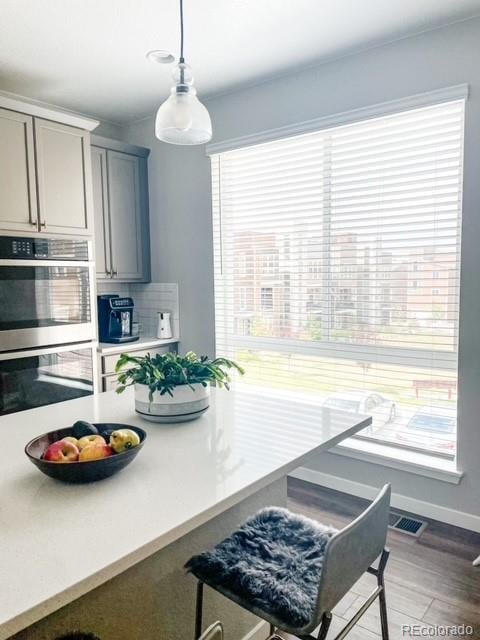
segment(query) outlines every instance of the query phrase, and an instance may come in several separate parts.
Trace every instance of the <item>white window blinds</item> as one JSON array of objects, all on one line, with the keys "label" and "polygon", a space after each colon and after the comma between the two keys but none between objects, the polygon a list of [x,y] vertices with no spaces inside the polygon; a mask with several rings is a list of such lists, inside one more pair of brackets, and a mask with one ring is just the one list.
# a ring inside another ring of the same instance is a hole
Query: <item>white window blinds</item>
[{"label": "white window blinds", "polygon": [[362,436],[452,456],[455,449],[460,218],[461,214],[464,100],[412,110],[222,153],[212,156],[217,353],[238,359],[247,370],[244,383],[306,399],[332,407],[373,415],[374,423]]}]

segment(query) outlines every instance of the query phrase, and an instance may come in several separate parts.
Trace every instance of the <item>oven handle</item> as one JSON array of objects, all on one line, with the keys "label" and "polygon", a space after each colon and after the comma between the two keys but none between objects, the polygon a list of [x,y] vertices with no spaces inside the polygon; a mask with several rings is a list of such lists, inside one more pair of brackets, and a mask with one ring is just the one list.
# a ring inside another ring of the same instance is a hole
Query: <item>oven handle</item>
[{"label": "oven handle", "polygon": [[62,260],[43,260],[39,259],[35,260],[11,259],[0,259],[0,267],[19,267],[23,266],[28,267],[41,267],[39,266],[48,267],[93,267],[95,263],[88,261]]},{"label": "oven handle", "polygon": [[54,347],[40,348],[0,353],[0,361],[3,361],[15,359],[20,359],[26,357],[30,357],[38,355],[45,355],[53,353],[58,353],[68,351],[74,351],[80,349],[85,349],[89,348],[93,351],[96,350],[97,342],[88,341],[87,342],[73,343]]}]

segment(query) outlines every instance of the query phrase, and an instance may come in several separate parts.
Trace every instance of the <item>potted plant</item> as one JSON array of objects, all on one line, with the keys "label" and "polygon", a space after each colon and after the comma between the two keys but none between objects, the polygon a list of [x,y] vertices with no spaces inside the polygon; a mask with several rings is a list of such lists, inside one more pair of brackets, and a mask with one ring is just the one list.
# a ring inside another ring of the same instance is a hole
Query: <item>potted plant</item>
[{"label": "potted plant", "polygon": [[207,410],[209,405],[209,384],[230,389],[230,369],[234,369],[243,375],[244,371],[239,365],[228,359],[220,357],[212,360],[205,356],[198,356],[190,351],[184,356],[169,352],[165,354],[147,355],[140,357],[122,354],[117,362],[116,369],[119,385],[116,393],[122,393],[127,386],[135,386],[135,410],[146,419],[157,422],[181,422],[196,419]]}]

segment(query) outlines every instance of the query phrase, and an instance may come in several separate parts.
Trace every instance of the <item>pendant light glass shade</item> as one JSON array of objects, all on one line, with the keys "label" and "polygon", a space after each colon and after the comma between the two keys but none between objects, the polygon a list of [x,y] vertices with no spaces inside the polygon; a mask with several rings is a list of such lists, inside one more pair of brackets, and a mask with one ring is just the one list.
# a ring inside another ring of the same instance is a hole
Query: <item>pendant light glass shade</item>
[{"label": "pendant light glass shade", "polygon": [[156,116],[155,129],[155,136],[163,142],[180,145],[193,145],[207,143],[212,138],[212,128],[210,116],[206,108],[197,98],[190,69],[186,64],[180,63],[173,74],[175,85],[171,90],[171,95],[159,108]]}]

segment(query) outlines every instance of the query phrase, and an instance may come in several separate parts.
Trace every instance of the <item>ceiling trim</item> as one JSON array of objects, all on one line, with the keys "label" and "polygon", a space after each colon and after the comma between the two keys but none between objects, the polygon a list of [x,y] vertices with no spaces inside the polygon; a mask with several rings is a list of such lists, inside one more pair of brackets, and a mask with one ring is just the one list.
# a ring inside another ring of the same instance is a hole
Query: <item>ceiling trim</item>
[{"label": "ceiling trim", "polygon": [[94,134],[91,137],[91,145],[134,155],[146,158],[150,155],[150,149],[142,146],[134,145],[118,140]]},{"label": "ceiling trim", "polygon": [[101,123],[97,120],[86,117],[53,105],[5,91],[0,91],[0,107],[6,109],[57,122],[89,131],[93,130]]}]

